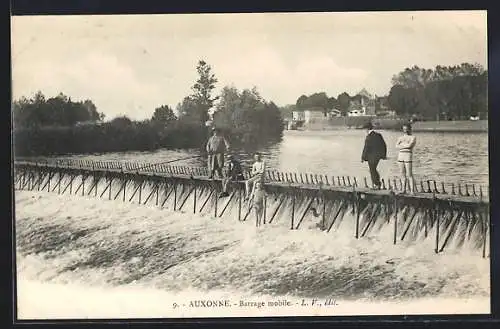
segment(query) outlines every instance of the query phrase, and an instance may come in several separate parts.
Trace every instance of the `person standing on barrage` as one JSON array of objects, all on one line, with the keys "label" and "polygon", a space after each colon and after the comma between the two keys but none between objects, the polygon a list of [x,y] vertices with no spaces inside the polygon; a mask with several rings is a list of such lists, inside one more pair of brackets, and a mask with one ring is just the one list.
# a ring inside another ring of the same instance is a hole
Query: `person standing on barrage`
[{"label": "person standing on barrage", "polygon": [[233,155],[229,155],[225,170],[225,176],[222,181],[222,192],[219,197],[225,197],[229,196],[228,189],[229,183],[232,182],[244,181],[244,177],[240,162]]},{"label": "person standing on barrage", "polygon": [[249,200],[249,206],[253,208],[255,212],[256,220],[256,227],[260,227],[261,226],[264,209],[264,204],[265,192],[264,187],[262,181],[256,181],[254,185],[253,186],[251,194]]},{"label": "person standing on barrage", "polygon": [[381,159],[387,159],[387,149],[386,144],[381,134],[374,131],[374,128],[371,122],[370,122],[363,127],[367,130],[367,135],[365,140],[365,144],[363,149],[361,162],[367,161],[369,166],[372,184],[374,189],[380,189],[381,185],[380,176],[377,170],[377,167]]},{"label": "person standing on barrage", "polygon": [[409,189],[411,194],[415,194],[414,185],[414,181],[412,169],[413,155],[413,150],[416,144],[416,137],[412,134],[411,129],[411,125],[408,123],[403,125],[402,129],[403,131],[403,135],[399,137],[396,144],[396,148],[399,150],[398,155],[398,162],[400,169],[401,174],[403,179],[404,179],[405,185],[404,191],[406,191],[406,183],[409,179]]},{"label": "person standing on barrage", "polygon": [[263,183],[264,181],[264,177],[266,169],[266,167],[265,163],[262,159],[260,153],[255,153],[254,158],[255,161],[253,165],[252,164],[251,176],[245,183],[245,198],[248,199],[251,192],[252,187],[255,182],[259,182]]},{"label": "person standing on barrage", "polygon": [[217,171],[219,178],[223,178],[224,159],[224,155],[229,149],[229,144],[225,138],[221,134],[219,128],[212,128],[213,134],[207,142],[206,149],[208,156],[209,179],[212,179]]}]

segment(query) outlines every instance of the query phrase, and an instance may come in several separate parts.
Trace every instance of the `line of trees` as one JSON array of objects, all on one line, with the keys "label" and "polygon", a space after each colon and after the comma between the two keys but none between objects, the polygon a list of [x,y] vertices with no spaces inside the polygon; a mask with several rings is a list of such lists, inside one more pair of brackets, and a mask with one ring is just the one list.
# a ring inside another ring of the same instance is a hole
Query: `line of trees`
[{"label": "line of trees", "polygon": [[[391,89],[387,97],[376,97],[374,103],[375,111],[381,110],[381,103],[383,98],[384,106],[394,111],[397,115],[406,117],[417,116],[431,120],[459,120],[468,119],[472,116],[478,116],[486,119],[488,110],[487,103],[488,72],[479,64],[462,63],[461,65],[449,66],[437,66],[433,69],[427,69],[416,66],[407,68],[393,76]],[[352,96],[345,92],[340,93],[336,98],[328,96],[325,92],[317,92],[310,95],[300,95],[295,104],[284,107],[280,110],[284,116],[291,116],[291,111],[317,111],[325,114],[333,109],[339,109],[343,115],[347,115],[351,105],[356,99],[359,103],[360,94]]]},{"label": "line of trees", "polygon": [[55,97],[47,98],[39,91],[31,98],[22,97],[21,99],[13,102],[14,123],[15,127],[30,127],[53,126],[72,126],[80,122],[96,122],[104,119],[104,114],[98,112],[94,103],[90,100],[74,102],[67,96],[61,93]]},{"label": "line of trees", "polygon": [[305,110],[321,112],[326,116],[327,113],[332,110],[335,109],[339,110],[344,116],[348,114],[351,103],[354,99],[359,98],[358,95],[350,96],[347,92],[343,92],[336,97],[330,97],[324,92],[318,92],[312,94],[308,96],[302,94],[297,100],[294,108],[298,111],[307,111]]},{"label": "line of trees", "polygon": [[334,97],[328,97],[325,92],[319,92],[308,96],[302,95],[298,98],[295,105],[297,110],[302,111],[308,110],[313,111],[319,111],[325,114],[332,109],[338,105],[337,99]]},{"label": "line of trees", "polygon": [[464,63],[456,66],[436,66],[435,70],[422,68],[416,66],[406,69],[393,77],[392,81],[393,85],[388,96],[388,105],[399,115],[404,116],[417,115],[425,118],[439,120],[461,120],[468,119],[472,116],[478,116],[483,119],[487,118],[488,107],[487,103],[488,89],[488,73],[481,65]]},{"label": "line of trees", "polygon": [[[209,134],[206,123],[210,118],[209,111],[215,110],[215,124],[223,128],[234,146],[242,147],[253,146],[280,139],[284,128],[278,107],[274,103],[263,100],[254,87],[253,91],[245,90],[241,93],[234,88],[225,87],[220,96],[214,96],[213,92],[218,81],[210,66],[204,61],[199,61],[197,66],[198,78],[192,87],[192,93],[184,98],[177,106],[175,111],[167,105],[161,105],[154,110],[150,119],[139,121],[132,120],[126,116],[118,116],[107,122],[103,122],[104,114],[98,112],[92,101],[74,102],[68,97],[62,94],[48,99],[39,91],[31,100],[24,97],[13,103],[13,109],[15,136],[15,150],[17,155],[45,155],[54,154],[154,150],[160,148],[203,148]],[[235,106],[228,106],[228,101],[233,95],[242,100]]]}]

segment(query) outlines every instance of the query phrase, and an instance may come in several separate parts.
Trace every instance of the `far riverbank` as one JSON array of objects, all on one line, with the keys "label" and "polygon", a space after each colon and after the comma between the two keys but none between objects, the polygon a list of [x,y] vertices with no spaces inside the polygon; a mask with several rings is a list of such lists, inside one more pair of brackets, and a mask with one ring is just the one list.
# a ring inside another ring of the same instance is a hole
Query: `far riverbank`
[{"label": "far riverbank", "polygon": [[416,132],[488,132],[488,120],[481,120],[479,121],[431,121],[415,122],[412,126],[412,130]]},{"label": "far riverbank", "polygon": [[[353,120],[349,117],[343,118],[334,118],[338,120],[332,120],[321,122],[313,122],[306,124],[297,130],[315,131],[328,130],[360,129],[366,123],[370,121],[373,123],[376,129],[385,130],[400,130],[402,124],[408,121],[401,119],[391,119],[367,117],[353,117],[357,120]],[[466,120],[461,121],[420,121],[412,123],[412,130],[415,132],[448,132],[459,133],[463,132],[478,133],[488,133],[488,120],[480,120],[476,121]]]}]

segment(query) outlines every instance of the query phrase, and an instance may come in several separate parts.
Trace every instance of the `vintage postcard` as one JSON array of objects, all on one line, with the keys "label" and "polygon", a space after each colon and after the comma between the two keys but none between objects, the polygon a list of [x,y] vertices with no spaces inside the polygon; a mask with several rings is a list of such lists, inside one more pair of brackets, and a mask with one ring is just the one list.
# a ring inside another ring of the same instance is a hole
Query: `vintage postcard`
[{"label": "vintage postcard", "polygon": [[163,318],[452,314],[490,314],[490,306],[487,11],[386,12],[33,16],[11,16],[15,203],[15,237],[17,318],[21,320],[46,319]]}]

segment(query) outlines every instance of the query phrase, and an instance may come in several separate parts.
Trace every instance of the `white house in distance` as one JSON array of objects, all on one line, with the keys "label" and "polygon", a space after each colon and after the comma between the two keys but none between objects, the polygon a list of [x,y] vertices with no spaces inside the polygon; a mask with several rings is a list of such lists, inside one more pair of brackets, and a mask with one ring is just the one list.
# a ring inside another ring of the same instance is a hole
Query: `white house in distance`
[{"label": "white house in distance", "polygon": [[350,103],[349,107],[348,116],[371,116],[375,115],[375,97],[369,93],[363,88],[362,90],[350,99]]},{"label": "white house in distance", "polygon": [[292,121],[306,123],[304,124],[315,122],[323,121],[328,117],[321,111],[306,110],[304,111],[293,111],[292,114]]},{"label": "white house in distance", "polygon": [[305,111],[293,111],[292,114],[292,120],[297,122],[301,122],[305,121]]},{"label": "white house in distance", "polygon": [[340,110],[336,109],[332,109],[331,111],[327,113],[327,117],[329,118],[336,117],[340,117],[342,116],[342,112]]},{"label": "white house in distance", "polygon": [[325,113],[324,115],[323,111],[315,111],[305,110],[304,113],[305,123],[309,123],[322,121],[325,120]]}]

